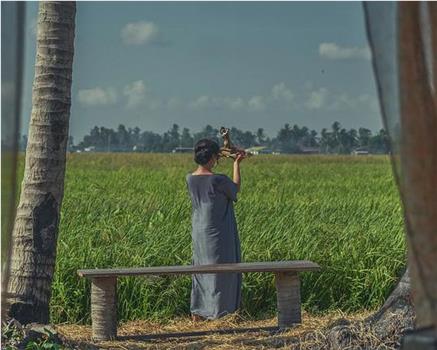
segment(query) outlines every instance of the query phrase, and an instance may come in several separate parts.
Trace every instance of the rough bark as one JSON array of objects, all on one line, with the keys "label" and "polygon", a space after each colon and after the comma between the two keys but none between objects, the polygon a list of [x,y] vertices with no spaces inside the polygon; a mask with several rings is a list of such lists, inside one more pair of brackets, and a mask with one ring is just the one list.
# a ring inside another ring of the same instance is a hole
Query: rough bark
[{"label": "rough bark", "polygon": [[23,323],[35,322],[47,323],[49,318],[49,302],[51,295],[51,286],[55,264],[58,230],[63,193],[71,99],[72,67],[74,47],[74,35],[76,6],[74,2],[41,2],[39,8],[38,29],[35,72],[32,95],[32,107],[24,175],[12,238],[12,253],[8,293],[10,300],[10,315]]},{"label": "rough bark", "polygon": [[[399,2],[398,10],[399,49],[398,53],[399,67],[401,139],[399,160],[400,164],[399,188],[404,206],[404,213],[408,245],[408,269],[395,289],[380,310],[361,324],[380,339],[392,338],[399,347],[399,339],[405,331],[414,327],[434,329],[437,333],[437,247],[437,137],[437,30],[437,5],[430,3]],[[340,348],[351,344],[356,336],[351,325],[333,327],[330,331],[329,336],[333,348]],[[425,37],[423,12],[428,14],[431,39]],[[431,62],[427,62],[426,43],[431,42]],[[426,6],[426,10],[421,13],[420,6]]]},{"label": "rough bark", "polygon": [[[400,158],[401,172],[400,183],[405,211],[405,218],[408,241],[409,264],[413,289],[413,298],[418,327],[434,327],[437,332],[437,263],[437,184],[437,92],[432,87],[432,77],[429,72],[426,60],[426,43],[422,29],[423,19],[420,13],[420,3],[408,2],[399,2],[399,70],[400,78],[401,136]],[[428,11],[432,26],[436,26],[437,17],[435,5],[430,5]],[[434,68],[437,58],[437,47],[433,46],[431,50],[431,58]]]}]

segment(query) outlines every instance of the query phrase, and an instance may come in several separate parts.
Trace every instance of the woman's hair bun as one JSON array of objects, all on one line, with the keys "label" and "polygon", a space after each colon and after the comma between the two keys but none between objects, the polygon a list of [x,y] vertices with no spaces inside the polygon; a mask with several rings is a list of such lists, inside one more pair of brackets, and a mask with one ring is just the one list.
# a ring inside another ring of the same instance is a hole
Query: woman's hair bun
[{"label": "woman's hair bun", "polygon": [[200,139],[196,144],[194,148],[194,160],[197,164],[202,165],[204,165],[208,163],[211,159],[214,154],[218,154],[220,150],[219,145],[215,141],[208,139]]}]

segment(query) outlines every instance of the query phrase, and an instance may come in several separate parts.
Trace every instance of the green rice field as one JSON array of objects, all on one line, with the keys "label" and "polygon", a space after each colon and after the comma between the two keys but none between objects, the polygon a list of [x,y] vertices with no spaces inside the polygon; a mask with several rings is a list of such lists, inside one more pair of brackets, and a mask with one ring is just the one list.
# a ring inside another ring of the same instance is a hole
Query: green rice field
[{"label": "green rice field", "polygon": [[[266,155],[252,157],[242,162],[242,189],[235,207],[242,248],[243,260],[248,261],[261,261],[309,259],[321,265],[322,271],[302,274],[302,296],[304,310],[315,313],[339,309],[346,312],[375,308],[382,304],[405,265],[406,255],[401,206],[388,158],[384,156],[302,156]],[[90,323],[90,282],[77,276],[76,270],[82,268],[132,267],[189,264],[191,260],[191,207],[185,182],[185,174],[195,168],[191,155],[175,154],[72,154],[68,158],[62,216],[58,246],[58,254],[51,306],[51,322],[56,322]],[[162,320],[189,314],[190,276],[161,278],[151,281],[144,278],[120,278],[118,286],[119,320],[147,319]],[[275,315],[276,303],[274,280],[272,274],[253,274],[244,275],[242,313],[250,318],[269,317]],[[232,165],[230,160],[223,160],[216,172],[231,174]]]}]

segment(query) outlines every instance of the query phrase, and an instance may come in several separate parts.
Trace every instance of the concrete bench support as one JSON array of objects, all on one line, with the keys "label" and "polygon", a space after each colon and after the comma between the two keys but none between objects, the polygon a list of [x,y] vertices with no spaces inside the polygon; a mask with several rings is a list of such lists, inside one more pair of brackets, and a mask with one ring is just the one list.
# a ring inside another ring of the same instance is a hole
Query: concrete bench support
[{"label": "concrete bench support", "polygon": [[117,297],[116,293],[117,277],[100,277],[91,279],[91,307],[92,331],[92,338],[97,341],[115,339],[117,334]]},{"label": "concrete bench support", "polygon": [[278,323],[279,330],[289,328],[295,324],[301,324],[301,309],[300,286],[300,281],[297,273],[289,272],[280,272],[275,274],[275,281],[277,293]]}]

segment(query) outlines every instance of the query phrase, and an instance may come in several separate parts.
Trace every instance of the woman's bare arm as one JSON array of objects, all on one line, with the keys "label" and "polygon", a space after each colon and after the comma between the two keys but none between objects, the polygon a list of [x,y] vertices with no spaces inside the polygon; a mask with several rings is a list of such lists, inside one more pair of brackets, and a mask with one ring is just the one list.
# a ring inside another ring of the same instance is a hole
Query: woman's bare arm
[{"label": "woman's bare arm", "polygon": [[242,154],[238,154],[236,159],[234,160],[233,167],[233,182],[237,185],[238,191],[240,190],[241,182],[240,166],[240,162],[244,159],[245,156]]}]

